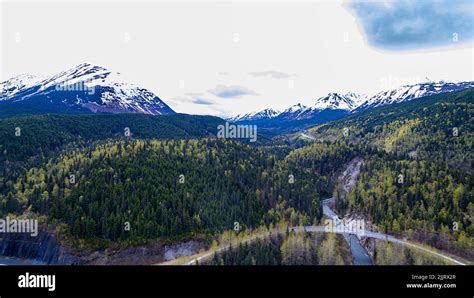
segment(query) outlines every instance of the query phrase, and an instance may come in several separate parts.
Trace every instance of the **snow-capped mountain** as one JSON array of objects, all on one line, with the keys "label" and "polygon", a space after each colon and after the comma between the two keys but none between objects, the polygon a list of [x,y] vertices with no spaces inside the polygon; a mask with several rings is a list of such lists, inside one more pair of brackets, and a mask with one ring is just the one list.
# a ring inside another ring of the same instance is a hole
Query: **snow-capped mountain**
[{"label": "snow-capped mountain", "polygon": [[354,110],[354,112],[369,108],[372,108],[384,105],[398,103],[411,100],[418,98],[447,92],[451,92],[461,90],[467,88],[474,87],[474,82],[460,82],[456,83],[450,82],[431,82],[427,82],[403,86],[390,90],[382,91],[369,98],[367,101]]},{"label": "snow-capped mountain", "polygon": [[265,119],[277,121],[296,121],[303,120],[307,121],[312,119],[319,118],[327,120],[337,117],[341,117],[347,114],[361,111],[365,109],[412,100],[418,98],[448,92],[458,91],[467,88],[474,87],[474,82],[461,82],[457,83],[440,81],[440,82],[429,81],[412,85],[407,85],[397,88],[380,92],[369,98],[350,92],[345,94],[337,93],[330,93],[325,96],[316,99],[311,106],[307,106],[299,103],[292,106],[278,114],[274,113],[269,117],[256,117],[256,115],[265,115],[264,111],[271,110],[271,108],[260,112],[250,113],[244,115],[231,118],[234,122],[247,121],[252,121],[260,119]]},{"label": "snow-capped mountain", "polygon": [[[273,111],[269,116],[267,112],[248,113],[243,116],[238,116],[228,119],[230,121],[245,124],[254,124],[264,131],[271,133],[287,132],[300,129],[300,128],[337,119],[349,114],[349,111],[337,107],[343,106],[332,102],[332,105],[323,105],[322,101],[318,101],[318,105],[307,106],[301,103],[296,104],[286,109],[280,113]],[[259,115],[261,114],[266,115],[263,117],[256,117],[253,115]]]},{"label": "snow-capped mountain", "polygon": [[474,87],[474,82],[461,82],[457,83],[447,82],[434,82],[431,81],[407,86],[403,86],[390,90],[380,92],[371,97],[362,96],[352,93],[340,94],[342,93],[330,93],[325,96],[316,99],[312,104],[307,106],[301,103],[296,104],[288,108],[279,114],[273,113],[271,117],[263,117],[258,120],[254,115],[259,115],[259,112],[255,113],[250,113],[232,118],[232,121],[237,122],[246,121],[252,123],[258,124],[260,128],[265,130],[279,132],[293,131],[306,128],[314,125],[341,118],[353,113],[389,104],[393,104],[411,100],[422,97],[448,92],[458,91],[464,89]]},{"label": "snow-capped mountain", "polygon": [[327,95],[319,98],[315,100],[313,105],[307,106],[301,103],[296,104],[288,108],[282,112],[269,108],[261,111],[237,115],[228,119],[230,121],[238,122],[247,121],[252,121],[275,118],[289,120],[302,120],[310,118],[316,114],[326,109],[350,111],[354,109],[364,102],[366,98],[354,93],[338,94],[340,93],[330,93]]},{"label": "snow-capped mountain", "polygon": [[1,88],[0,103],[4,106],[11,106],[28,107],[28,112],[35,113],[49,112],[66,113],[102,112],[111,113],[141,113],[155,115],[175,113],[174,111],[152,92],[125,81],[119,73],[114,73],[102,67],[85,63],[42,80],[38,80],[32,76],[26,75],[14,78],[0,84]]},{"label": "snow-capped mountain", "polygon": [[366,99],[361,96],[354,93],[339,94],[337,93],[330,93],[327,95],[319,98],[315,100],[313,105],[309,106],[299,103],[288,108],[282,112],[278,112],[272,109],[266,109],[262,111],[249,113],[236,116],[228,119],[231,121],[238,122],[276,119],[280,121],[289,120],[306,120],[312,118],[326,110],[341,110],[341,112],[348,112],[359,106]]},{"label": "snow-capped mountain", "polygon": [[41,80],[37,77],[32,75],[26,74],[21,74],[6,81],[0,83],[0,100],[4,99],[17,93],[18,92],[34,85]]},{"label": "snow-capped mountain", "polygon": [[269,108],[263,110],[262,111],[244,114],[240,114],[234,117],[229,118],[228,120],[232,122],[251,121],[264,120],[271,119],[279,115],[280,111]]},{"label": "snow-capped mountain", "polygon": [[365,98],[357,94],[351,92],[344,94],[334,93],[330,93],[323,97],[317,99],[312,107],[314,109],[322,110],[327,109],[338,109],[350,111],[356,108],[365,101]]},{"label": "snow-capped mountain", "polygon": [[295,105],[286,110],[278,116],[279,119],[292,120],[307,120],[319,117],[326,119],[326,117],[333,118],[334,115],[343,115],[348,113],[352,110],[360,105],[364,101],[363,97],[354,93],[338,94],[340,93],[330,93],[325,96],[319,98],[314,101],[312,105],[307,106],[300,104]]},{"label": "snow-capped mountain", "polygon": [[288,108],[278,115],[278,119],[283,120],[296,120],[309,109],[308,107],[300,103],[298,103]]}]

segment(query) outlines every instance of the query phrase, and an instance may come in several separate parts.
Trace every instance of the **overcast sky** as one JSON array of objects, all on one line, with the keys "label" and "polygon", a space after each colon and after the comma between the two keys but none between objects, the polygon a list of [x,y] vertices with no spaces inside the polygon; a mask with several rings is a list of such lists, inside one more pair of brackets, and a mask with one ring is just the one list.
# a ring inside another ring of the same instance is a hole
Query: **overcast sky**
[{"label": "overcast sky", "polygon": [[473,0],[448,1],[401,0],[397,1],[283,1],[241,2],[237,1],[191,2],[175,1],[117,2],[109,1],[101,3],[83,2],[1,2],[1,81],[24,72],[42,76],[50,75],[86,62],[102,66],[122,74],[130,81],[153,91],[177,112],[226,116],[258,110],[268,107],[283,109],[300,102],[307,104],[329,92],[352,92],[371,94],[386,88],[428,79],[452,81],[473,80]]}]

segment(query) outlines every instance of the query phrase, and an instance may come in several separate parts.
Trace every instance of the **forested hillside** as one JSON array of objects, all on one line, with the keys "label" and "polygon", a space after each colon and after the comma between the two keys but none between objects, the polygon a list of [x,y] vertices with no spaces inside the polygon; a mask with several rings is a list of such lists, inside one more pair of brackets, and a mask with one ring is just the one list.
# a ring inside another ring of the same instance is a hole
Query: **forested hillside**
[{"label": "forested hillside", "polygon": [[474,175],[473,171],[474,109],[473,88],[459,92],[439,95],[419,99],[414,101],[370,110],[333,123],[311,129],[310,133],[320,140],[327,142],[345,142],[357,146],[357,154],[365,160],[356,186],[347,196],[339,195],[339,189],[335,191],[337,206],[340,212],[358,212],[368,217],[378,225],[380,230],[409,237],[424,243],[471,257],[474,250]]},{"label": "forested hillside", "polygon": [[[0,206],[3,213],[20,213],[26,210],[45,215],[67,224],[73,237],[85,239],[96,238],[114,240],[132,240],[137,241],[162,237],[177,238],[200,233],[212,233],[232,228],[237,221],[242,228],[287,221],[293,224],[310,224],[321,217],[320,194],[329,193],[332,186],[329,178],[320,173],[333,172],[345,163],[350,156],[348,146],[337,151],[333,145],[316,144],[307,148],[297,149],[282,160],[265,149],[239,142],[210,139],[188,140],[123,140],[99,142],[95,145],[84,148],[68,150],[39,167],[32,167],[15,180],[4,184],[6,190]],[[129,223],[133,228],[128,231],[123,228],[125,223]]]},{"label": "forested hillside", "polygon": [[395,157],[406,157],[441,162],[471,172],[474,165],[474,117],[474,87],[462,91],[431,96],[408,102],[381,107],[354,114],[346,118],[313,128],[308,131],[324,141],[332,141],[338,139],[353,143],[362,144],[371,149],[375,149],[386,152]]},{"label": "forested hillside", "polygon": [[[14,186],[14,197],[21,206],[31,206],[32,210],[66,222],[71,227],[73,236],[84,238],[91,237],[100,237],[114,240],[120,238],[137,238],[178,237],[186,233],[231,228],[235,220],[244,225],[254,225],[260,222],[264,210],[269,208],[267,203],[257,198],[256,189],[265,185],[265,180],[257,179],[259,173],[268,169],[273,161],[265,159],[261,152],[239,143],[226,143],[204,139],[202,140],[158,141],[123,141],[107,142],[82,151],[78,150],[64,155],[40,168],[32,168],[25,175],[20,177]],[[124,222],[129,222],[133,228],[129,232],[123,229]],[[70,175],[74,175],[75,183],[70,183]]]},{"label": "forested hillside", "polygon": [[149,139],[153,138],[164,139],[182,139],[212,136],[216,134],[217,126],[224,122],[220,118],[208,116],[196,116],[180,114],[157,116],[152,116],[137,114],[121,114],[117,115],[48,115],[0,119],[0,194],[6,195],[8,190],[19,175],[30,168],[44,164],[47,160],[56,156],[64,150],[71,150],[90,147],[95,142],[110,139]]},{"label": "forested hillside", "polygon": [[199,116],[180,114],[153,116],[138,114],[120,114],[116,115],[104,114],[102,115],[45,115],[9,118],[0,120],[0,164],[7,162],[17,162],[26,161],[28,158],[49,153],[62,148],[69,143],[73,146],[79,146],[91,141],[112,138],[142,138],[177,139],[216,136],[218,125],[224,123],[222,119],[210,116]]}]

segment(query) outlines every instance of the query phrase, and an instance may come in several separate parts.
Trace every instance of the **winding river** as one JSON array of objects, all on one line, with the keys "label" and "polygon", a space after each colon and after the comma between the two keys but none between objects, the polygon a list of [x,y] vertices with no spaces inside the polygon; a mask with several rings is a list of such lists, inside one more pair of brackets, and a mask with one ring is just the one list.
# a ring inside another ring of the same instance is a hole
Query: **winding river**
[{"label": "winding river", "polygon": [[[373,265],[373,262],[366,249],[361,245],[357,235],[353,234],[343,234],[345,239],[350,247],[354,265]],[[334,201],[332,197],[323,201],[323,214],[333,219],[337,226],[344,225],[342,221],[328,205],[330,203]]]}]

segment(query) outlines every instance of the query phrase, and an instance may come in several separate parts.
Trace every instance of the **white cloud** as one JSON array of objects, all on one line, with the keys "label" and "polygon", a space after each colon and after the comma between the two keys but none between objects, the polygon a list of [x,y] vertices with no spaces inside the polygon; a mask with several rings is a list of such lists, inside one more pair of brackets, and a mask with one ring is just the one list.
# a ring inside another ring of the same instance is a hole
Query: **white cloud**
[{"label": "white cloud", "polygon": [[276,71],[261,71],[259,72],[250,72],[249,74],[256,77],[270,77],[276,79],[282,79],[291,77],[291,75],[284,73]]},{"label": "white cloud", "polygon": [[239,98],[246,95],[258,95],[257,93],[250,89],[245,87],[234,85],[228,86],[222,85],[218,85],[213,89],[207,91],[211,93],[218,97],[225,98]]}]

